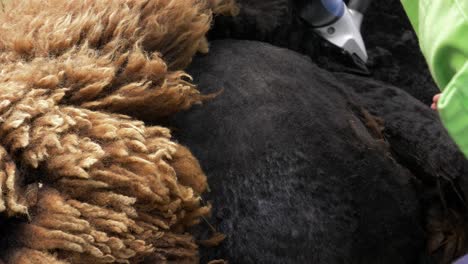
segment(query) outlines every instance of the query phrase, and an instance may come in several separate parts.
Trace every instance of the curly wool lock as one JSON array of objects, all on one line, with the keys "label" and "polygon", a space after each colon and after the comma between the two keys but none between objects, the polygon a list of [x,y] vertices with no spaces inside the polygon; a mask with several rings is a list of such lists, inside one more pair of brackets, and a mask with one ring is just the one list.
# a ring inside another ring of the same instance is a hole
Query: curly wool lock
[{"label": "curly wool lock", "polygon": [[183,232],[185,228],[198,223],[200,217],[208,214],[211,208],[200,204],[199,194],[207,188],[206,179],[197,161],[187,149],[171,141],[169,129],[157,126],[146,126],[141,120],[154,120],[188,108],[206,98],[198,92],[183,68],[188,65],[196,52],[207,52],[208,45],[205,36],[210,26],[213,12],[233,15],[237,10],[232,0],[119,0],[115,1],[99,0],[45,0],[41,1],[25,0],[8,3],[0,15],[0,209],[6,222],[17,217],[27,217],[29,221],[13,220],[15,229],[2,230],[0,260],[10,263],[135,263],[143,261],[170,262],[198,262],[197,246],[192,236]]}]

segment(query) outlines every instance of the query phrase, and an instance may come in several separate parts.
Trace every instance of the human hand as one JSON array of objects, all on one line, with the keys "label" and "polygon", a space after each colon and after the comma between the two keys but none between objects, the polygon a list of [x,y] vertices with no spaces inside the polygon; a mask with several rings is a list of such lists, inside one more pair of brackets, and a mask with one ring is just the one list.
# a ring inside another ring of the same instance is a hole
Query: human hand
[{"label": "human hand", "polygon": [[440,98],[441,94],[441,93],[437,94],[433,97],[433,102],[431,106],[431,107],[433,110],[437,110],[437,104]]}]

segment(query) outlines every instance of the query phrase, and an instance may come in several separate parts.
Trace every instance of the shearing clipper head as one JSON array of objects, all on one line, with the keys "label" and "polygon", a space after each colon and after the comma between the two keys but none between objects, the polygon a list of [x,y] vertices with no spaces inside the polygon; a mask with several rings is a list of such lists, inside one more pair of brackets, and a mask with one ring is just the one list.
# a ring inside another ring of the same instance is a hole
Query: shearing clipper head
[{"label": "shearing clipper head", "polygon": [[349,9],[343,0],[303,0],[300,12],[300,17],[313,28],[315,32],[331,43],[341,48],[349,54],[356,56],[364,62],[367,62],[368,57],[366,49],[360,30],[364,12],[370,4],[370,0],[356,0],[349,2]]}]

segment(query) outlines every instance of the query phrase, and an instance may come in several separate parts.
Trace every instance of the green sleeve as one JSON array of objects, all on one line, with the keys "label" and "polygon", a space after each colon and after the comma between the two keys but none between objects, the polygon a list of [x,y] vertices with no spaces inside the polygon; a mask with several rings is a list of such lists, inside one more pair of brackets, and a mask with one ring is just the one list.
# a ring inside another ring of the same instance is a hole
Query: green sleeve
[{"label": "green sleeve", "polygon": [[418,36],[420,46],[428,64],[433,77],[436,82],[442,91],[442,95],[438,104],[438,110],[442,121],[449,133],[465,155],[468,158],[468,16],[468,1],[462,0],[401,0],[402,3]]}]

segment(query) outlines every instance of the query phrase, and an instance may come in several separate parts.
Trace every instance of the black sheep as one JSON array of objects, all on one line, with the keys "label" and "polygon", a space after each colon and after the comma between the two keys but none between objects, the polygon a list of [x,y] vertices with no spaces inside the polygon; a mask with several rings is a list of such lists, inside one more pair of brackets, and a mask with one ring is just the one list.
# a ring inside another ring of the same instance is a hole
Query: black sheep
[{"label": "black sheep", "polygon": [[[444,146],[445,154],[455,155],[451,166],[456,168],[447,175],[456,179],[465,169],[466,165],[431,110],[407,94],[382,83],[377,84],[386,89],[375,89],[380,95],[375,99],[368,97],[364,104],[359,93],[355,93],[352,86],[368,79],[363,77],[334,75],[315,66],[310,59],[291,51],[259,42],[224,40],[214,42],[209,55],[196,59],[189,70],[204,92],[213,92],[222,87],[225,92],[204,106],[180,115],[174,120],[174,125],[180,133],[176,136],[181,143],[188,145],[200,161],[208,176],[211,192],[205,199],[214,201],[214,224],[229,237],[220,247],[206,251],[206,258],[225,258],[233,263],[423,263],[426,259],[424,226],[428,200],[437,208],[438,196],[433,194],[433,182],[440,182],[443,190],[451,190],[450,180],[437,179],[441,171],[424,173],[422,180],[398,160],[400,153],[393,154],[393,140],[386,141],[386,135],[408,133],[408,122],[420,122],[423,116],[436,133],[426,133],[425,138],[409,137],[406,143],[415,144],[414,149],[421,157],[433,157],[419,142],[439,142]],[[386,93],[393,92],[400,96],[400,101],[389,101],[391,106],[385,108],[408,105],[420,114],[410,115],[406,119],[389,117],[389,113],[381,113],[385,123],[401,120],[406,126],[391,125],[388,131],[383,130],[381,122],[364,109],[372,104],[386,104],[378,100],[389,96]],[[443,157],[437,156],[430,161],[443,165]],[[413,145],[406,145],[410,154]]]}]

